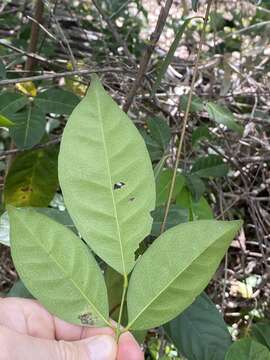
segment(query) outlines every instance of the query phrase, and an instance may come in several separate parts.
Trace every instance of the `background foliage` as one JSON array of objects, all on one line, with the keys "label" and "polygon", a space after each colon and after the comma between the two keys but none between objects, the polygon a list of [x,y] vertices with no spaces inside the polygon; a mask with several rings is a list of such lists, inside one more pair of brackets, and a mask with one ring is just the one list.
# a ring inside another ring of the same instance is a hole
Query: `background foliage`
[{"label": "background foliage", "polygon": [[[223,2],[213,1],[195,86],[174,193],[166,227],[201,219],[225,219],[244,218],[245,226],[233,243],[221,267],[206,290],[193,304],[190,309],[165,328],[156,329],[148,333],[145,341],[146,359],[179,359],[180,353],[188,359],[209,359],[210,355],[201,351],[200,341],[209,344],[214,359],[223,359],[231,341],[230,331],[233,339],[249,336],[233,345],[226,359],[236,359],[235,354],[258,353],[267,352],[269,326],[266,321],[269,316],[269,231],[270,227],[269,202],[270,187],[269,176],[270,125],[269,66],[270,4],[268,0],[228,0]],[[6,204],[35,207],[76,231],[63,203],[57,176],[58,146],[67,118],[87,89],[91,73],[96,72],[100,75],[106,88],[120,105],[124,104],[138,71],[137,66],[149,42],[149,36],[154,30],[162,2],[156,0],[144,1],[103,0],[97,1],[36,1],[4,0],[0,6],[0,144],[1,198],[0,239],[1,243],[0,286],[2,293],[16,295],[29,296],[17,278],[9,255],[8,220],[5,210]],[[173,1],[164,30],[152,56],[147,71],[129,110],[129,114],[143,136],[152,160],[157,190],[157,207],[152,213],[154,220],[151,234],[141,246],[146,246],[158,236],[164,215],[180,133],[202,28],[202,21],[197,17],[205,15],[206,1]],[[202,326],[203,339],[196,336],[185,339],[181,328],[188,318],[191,328]],[[106,277],[116,301],[109,305],[113,315],[117,301],[117,274],[109,272]],[[216,304],[224,316],[225,324],[212,302]],[[35,10],[36,3],[42,7],[41,16]],[[212,315],[201,319],[206,308]],[[38,32],[36,43],[33,39],[34,31]],[[222,336],[224,348],[218,344]],[[143,339],[145,334],[137,334],[138,338]],[[42,26],[37,26],[34,17]]]}]

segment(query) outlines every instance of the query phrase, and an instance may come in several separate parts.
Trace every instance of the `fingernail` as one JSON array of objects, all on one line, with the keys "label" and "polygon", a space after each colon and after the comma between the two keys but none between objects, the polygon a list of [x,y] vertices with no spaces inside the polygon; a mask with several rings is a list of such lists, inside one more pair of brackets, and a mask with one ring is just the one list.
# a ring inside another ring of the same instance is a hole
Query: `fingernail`
[{"label": "fingernail", "polygon": [[116,358],[116,343],[112,336],[105,335],[100,335],[102,336],[97,336],[90,339],[87,345],[87,348],[89,360],[112,360]]}]

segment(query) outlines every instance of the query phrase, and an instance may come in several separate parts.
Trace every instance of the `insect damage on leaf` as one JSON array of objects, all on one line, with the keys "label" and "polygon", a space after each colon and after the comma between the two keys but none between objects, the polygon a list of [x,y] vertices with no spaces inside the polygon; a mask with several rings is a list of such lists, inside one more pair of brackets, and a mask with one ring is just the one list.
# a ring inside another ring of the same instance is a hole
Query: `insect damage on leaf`
[{"label": "insect damage on leaf", "polygon": [[82,325],[88,325],[92,326],[96,325],[96,324],[98,320],[96,316],[95,316],[90,312],[89,312],[78,316],[79,320],[80,320]]},{"label": "insect damage on leaf", "polygon": [[120,181],[120,182],[115,183],[114,186],[114,190],[122,189],[126,184],[125,183]]}]

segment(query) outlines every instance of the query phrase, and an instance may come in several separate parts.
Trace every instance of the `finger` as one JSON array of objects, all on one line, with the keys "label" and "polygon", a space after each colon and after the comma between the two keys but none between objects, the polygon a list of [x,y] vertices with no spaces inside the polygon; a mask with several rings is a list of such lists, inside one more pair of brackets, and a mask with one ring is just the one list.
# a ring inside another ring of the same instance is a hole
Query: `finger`
[{"label": "finger", "polygon": [[75,341],[98,335],[113,335],[113,330],[109,328],[88,328],[68,323],[53,316],[43,307],[37,301],[33,300],[14,298],[7,298],[3,299],[0,299],[0,311],[1,315],[0,320],[0,324],[19,333],[43,339],[51,339],[70,341]]},{"label": "finger", "polygon": [[127,332],[123,334],[122,334],[119,341],[118,347],[118,351],[117,360],[144,360],[144,355],[139,345],[131,333]]},{"label": "finger", "polygon": [[9,329],[0,326],[0,337],[1,359],[18,360],[24,359],[31,360],[39,359],[40,360],[72,360],[76,359],[85,360],[116,360],[117,346],[113,337],[106,335],[97,336],[80,341],[72,342],[39,339],[26,335],[22,335],[14,332]]}]

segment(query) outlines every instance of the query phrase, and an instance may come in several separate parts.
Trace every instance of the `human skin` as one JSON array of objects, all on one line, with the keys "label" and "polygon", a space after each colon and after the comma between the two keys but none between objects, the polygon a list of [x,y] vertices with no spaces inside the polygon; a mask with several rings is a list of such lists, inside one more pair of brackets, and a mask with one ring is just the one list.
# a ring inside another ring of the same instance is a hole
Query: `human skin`
[{"label": "human skin", "polygon": [[143,360],[144,356],[139,346],[131,334],[127,332],[121,335],[118,345],[116,343],[113,330],[110,328],[92,328],[73,325],[63,321],[53,316],[36,301],[16,298],[0,298],[0,360],[109,360]]}]

